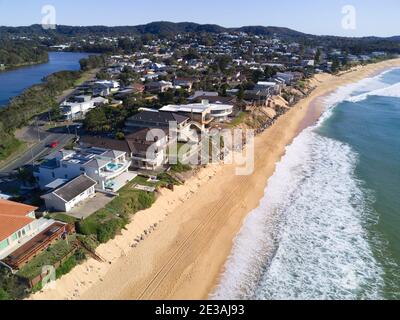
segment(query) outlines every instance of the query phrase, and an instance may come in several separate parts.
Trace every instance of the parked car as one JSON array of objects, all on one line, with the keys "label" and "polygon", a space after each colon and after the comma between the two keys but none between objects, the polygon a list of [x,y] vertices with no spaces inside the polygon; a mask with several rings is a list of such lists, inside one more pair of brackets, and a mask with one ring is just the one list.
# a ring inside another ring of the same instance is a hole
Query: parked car
[{"label": "parked car", "polygon": [[57,148],[59,145],[59,141],[54,141],[50,143],[49,147],[53,149]]}]

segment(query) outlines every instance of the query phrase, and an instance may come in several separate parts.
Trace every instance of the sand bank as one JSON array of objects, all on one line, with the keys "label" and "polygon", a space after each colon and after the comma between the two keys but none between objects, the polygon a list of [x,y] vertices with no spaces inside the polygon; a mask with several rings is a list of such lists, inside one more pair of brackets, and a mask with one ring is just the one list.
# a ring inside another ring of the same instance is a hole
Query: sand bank
[{"label": "sand bank", "polygon": [[[138,213],[127,228],[114,240],[98,248],[98,253],[106,261],[101,263],[91,259],[76,268],[69,274],[57,281],[55,289],[47,290],[34,295],[32,299],[206,299],[217,283],[227,258],[230,254],[233,240],[238,232],[247,214],[259,205],[269,178],[275,170],[275,165],[284,154],[286,146],[290,144],[300,131],[317,120],[322,111],[322,98],[339,87],[349,83],[358,81],[393,66],[400,66],[400,59],[357,68],[339,77],[325,74],[318,75],[311,81],[316,88],[309,97],[305,98],[284,115],[270,128],[255,139],[255,172],[249,176],[236,176],[234,165],[210,166],[200,171],[198,175],[173,192],[164,190],[162,195],[151,209]],[[136,237],[145,239],[136,245]]]}]

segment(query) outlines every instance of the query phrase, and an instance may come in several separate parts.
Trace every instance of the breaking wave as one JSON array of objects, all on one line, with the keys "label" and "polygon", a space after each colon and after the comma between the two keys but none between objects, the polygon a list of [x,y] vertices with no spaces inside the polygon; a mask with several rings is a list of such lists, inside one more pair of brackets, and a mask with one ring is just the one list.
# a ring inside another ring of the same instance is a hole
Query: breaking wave
[{"label": "breaking wave", "polygon": [[364,93],[350,98],[346,100],[352,102],[358,102],[362,101],[366,99],[370,96],[394,97],[400,97],[400,83],[398,83],[387,87],[386,87],[365,93]]},{"label": "breaking wave", "polygon": [[348,145],[321,135],[316,130],[332,113],[332,109],[341,101],[375,93],[388,94],[400,89],[400,85],[393,85],[383,82],[383,74],[341,88],[325,99],[326,105],[330,107],[324,114],[317,125],[303,131],[286,150],[286,154],[278,165],[275,173],[270,179],[260,206],[250,213],[235,240],[231,256],[228,260],[218,286],[210,298],[215,299],[383,299],[384,271],[374,256],[367,230],[367,224],[375,223],[376,217],[372,208],[373,198],[354,174],[359,155]]},{"label": "breaking wave", "polygon": [[382,277],[383,272],[374,258],[363,227],[363,221],[370,218],[368,207],[369,200],[361,188],[353,173],[358,158],[348,145],[321,136],[309,129],[300,135],[288,149],[286,154],[270,181],[264,197],[259,207],[250,214],[235,242],[233,253],[226,265],[226,271],[213,298],[224,299],[346,299],[379,298],[380,289],[383,284]]}]

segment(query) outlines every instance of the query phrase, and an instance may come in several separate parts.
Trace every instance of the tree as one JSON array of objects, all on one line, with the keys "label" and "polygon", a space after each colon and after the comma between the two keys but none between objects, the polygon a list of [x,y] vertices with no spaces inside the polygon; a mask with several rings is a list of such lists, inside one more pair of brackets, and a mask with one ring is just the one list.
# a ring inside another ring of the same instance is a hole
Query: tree
[{"label": "tree", "polygon": [[84,126],[88,131],[95,132],[100,132],[104,131],[109,124],[109,122],[106,116],[104,108],[96,108],[91,110],[91,111],[87,113],[84,122]]},{"label": "tree", "polygon": [[267,79],[271,78],[277,74],[277,72],[276,68],[275,68],[271,66],[266,66],[264,73],[264,74]]},{"label": "tree", "polygon": [[239,91],[237,95],[239,101],[242,101],[244,98],[244,94],[245,92],[243,87],[241,86],[240,85]]},{"label": "tree", "polygon": [[252,80],[255,84],[256,83],[264,76],[264,73],[260,70],[254,70],[252,73]]},{"label": "tree", "polygon": [[231,57],[227,55],[225,55],[218,57],[215,62],[218,66],[219,70],[223,72],[224,71],[227,69],[228,65],[232,62],[232,58]]},{"label": "tree", "polygon": [[331,68],[333,73],[337,73],[339,71],[340,67],[340,62],[338,58],[336,57],[335,57],[332,62],[332,68]]},{"label": "tree", "polygon": [[318,64],[320,63],[321,59],[322,52],[321,52],[320,48],[318,48],[315,55],[315,63]]}]

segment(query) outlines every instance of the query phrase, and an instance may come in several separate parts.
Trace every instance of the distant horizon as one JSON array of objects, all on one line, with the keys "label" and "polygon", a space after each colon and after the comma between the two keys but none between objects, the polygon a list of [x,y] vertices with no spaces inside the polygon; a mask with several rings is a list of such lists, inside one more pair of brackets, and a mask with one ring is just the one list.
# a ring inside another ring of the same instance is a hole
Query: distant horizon
[{"label": "distant horizon", "polygon": [[[54,7],[55,24],[73,26],[131,26],[147,24],[153,21],[167,21],[171,22],[190,21],[200,24],[215,24],[229,28],[236,28],[240,26],[283,26],[287,28],[308,34],[350,37],[390,37],[396,34],[395,30],[400,30],[400,21],[397,16],[400,6],[399,0],[384,0],[380,2],[369,0],[341,0],[317,2],[310,0],[295,1],[289,0],[282,0],[278,2],[270,0],[250,0],[242,2],[204,0],[189,4],[183,0],[172,0],[167,3],[141,2],[129,0],[120,0],[113,2],[102,0],[88,0],[83,2],[76,0],[0,0],[0,24],[10,27],[27,26],[34,24],[41,24],[49,6]],[[354,17],[354,24],[349,27],[343,26],[343,21],[351,10]]]},{"label": "distant horizon", "polygon": [[[285,26],[271,25],[261,25],[257,24],[253,25],[227,26],[221,25],[217,23],[202,23],[190,21],[179,21],[177,22],[165,20],[160,20],[156,21],[151,21],[146,23],[134,24],[109,25],[103,24],[78,25],[66,24],[56,24],[56,26],[78,27],[105,27],[109,28],[128,27],[134,27],[152,24],[153,23],[171,23],[176,24],[191,23],[199,25],[212,25],[221,27],[227,29],[238,29],[246,27],[254,27],[277,28],[283,28],[302,33],[306,35],[321,36],[341,37],[348,38],[367,38],[371,37],[382,38],[390,38],[400,36],[400,31],[398,34],[394,34],[386,36],[371,35],[359,36],[344,36],[329,34],[324,34],[310,33],[306,32],[296,29]],[[10,25],[0,25],[0,27],[13,28],[24,28],[31,27],[36,25],[40,25],[40,23],[33,23],[35,24],[23,25],[18,25],[14,26]]]}]

